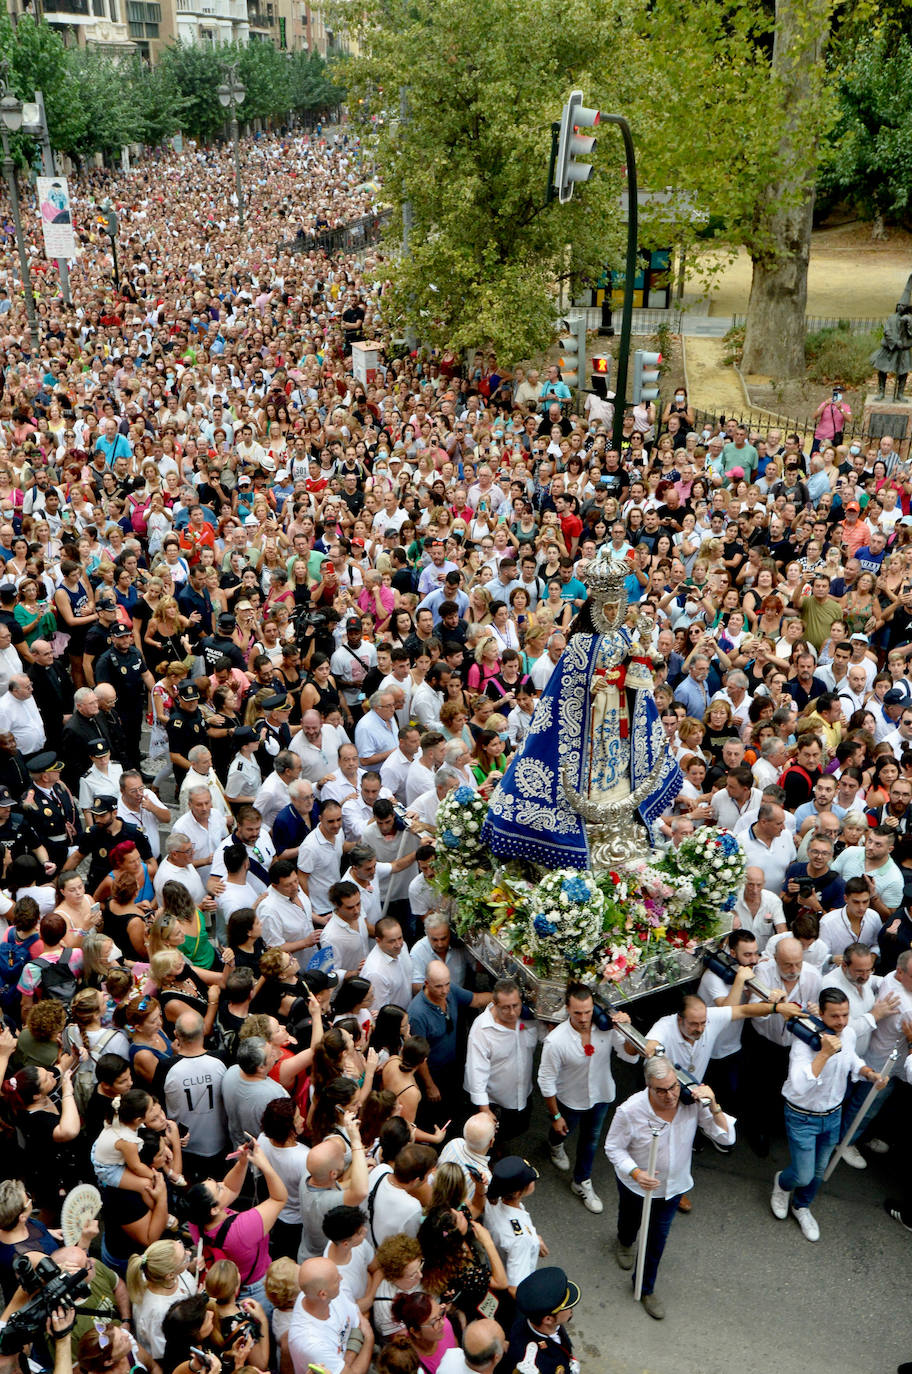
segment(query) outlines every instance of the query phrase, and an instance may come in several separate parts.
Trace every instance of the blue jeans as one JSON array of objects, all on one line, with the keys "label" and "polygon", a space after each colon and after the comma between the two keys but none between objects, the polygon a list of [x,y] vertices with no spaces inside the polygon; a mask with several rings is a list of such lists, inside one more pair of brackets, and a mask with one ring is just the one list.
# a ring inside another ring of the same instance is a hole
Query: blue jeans
[{"label": "blue jeans", "polygon": [[[671,1198],[653,1198],[650,1212],[642,1292],[643,1297],[653,1293],[658,1268],[673,1221],[678,1209],[681,1195],[677,1194]],[[627,1248],[632,1248],[639,1230],[644,1199],[630,1189],[618,1179],[619,1203],[617,1225],[617,1233],[620,1244]]]},{"label": "blue jeans", "polygon": [[612,1104],[598,1103],[586,1110],[569,1108],[558,1101],[558,1106],[569,1129],[566,1136],[561,1136],[549,1128],[548,1139],[549,1146],[554,1147],[567,1141],[577,1127],[579,1128],[573,1179],[577,1183],[590,1179],[605,1119]]},{"label": "blue jeans", "polygon": [[786,1102],[784,1106],[785,1125],[790,1151],[790,1163],[781,1173],[779,1184],[786,1191],[792,1193],[792,1204],[795,1209],[809,1207],[819,1188],[828,1162],[840,1139],[842,1111],[840,1106],[821,1116],[813,1116],[797,1111]]}]

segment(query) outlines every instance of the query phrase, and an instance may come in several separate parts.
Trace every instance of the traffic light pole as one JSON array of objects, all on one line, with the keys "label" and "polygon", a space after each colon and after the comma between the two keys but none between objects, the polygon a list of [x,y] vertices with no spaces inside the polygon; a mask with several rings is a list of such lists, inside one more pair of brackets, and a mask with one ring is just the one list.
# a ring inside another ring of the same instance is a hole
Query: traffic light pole
[{"label": "traffic light pole", "polygon": [[623,431],[623,419],[626,402],[634,287],[637,265],[638,241],[638,199],[635,154],[630,126],[624,116],[601,113],[601,121],[620,127],[625,147],[628,199],[628,225],[625,280],[620,340],[617,358],[616,394],[613,427],[612,446],[620,455]]},{"label": "traffic light pole", "polygon": [[553,184],[558,152],[561,125],[559,120],[551,123],[552,142],[549,166],[546,204],[551,204],[555,195],[555,189]]}]

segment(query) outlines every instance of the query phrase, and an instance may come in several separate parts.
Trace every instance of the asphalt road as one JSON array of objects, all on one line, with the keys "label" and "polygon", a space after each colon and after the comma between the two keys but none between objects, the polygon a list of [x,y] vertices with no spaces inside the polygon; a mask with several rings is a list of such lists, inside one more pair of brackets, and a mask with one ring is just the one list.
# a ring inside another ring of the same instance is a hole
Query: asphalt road
[{"label": "asphalt road", "polygon": [[912,1323],[909,1319],[909,1284],[912,1236],[882,1212],[882,1198],[896,1189],[901,1166],[895,1149],[890,1156],[873,1158],[863,1173],[841,1164],[812,1207],[822,1234],[816,1245],[805,1241],[794,1220],[777,1221],[768,1207],[772,1174],[788,1160],[784,1139],[775,1141],[769,1159],[761,1160],[742,1142],[726,1157],[708,1145],[694,1156],[693,1212],[676,1216],[659,1272],[656,1290],[666,1305],[667,1319],[656,1323],[633,1301],[629,1275],[618,1269],[613,1252],[617,1198],[614,1172],[601,1152],[592,1179],[605,1208],[600,1216],[591,1215],[569,1191],[568,1177],[552,1167],[544,1140],[545,1119],[537,1115],[525,1151],[542,1176],[528,1205],[550,1252],[547,1262],[561,1265],[583,1290],[571,1327],[583,1374],[834,1374],[892,1374],[899,1362],[912,1358]]}]

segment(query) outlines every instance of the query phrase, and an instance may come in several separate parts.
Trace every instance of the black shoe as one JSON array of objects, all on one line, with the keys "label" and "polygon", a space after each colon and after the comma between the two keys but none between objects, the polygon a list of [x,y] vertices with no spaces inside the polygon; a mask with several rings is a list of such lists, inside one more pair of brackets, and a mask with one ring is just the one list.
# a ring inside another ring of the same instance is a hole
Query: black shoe
[{"label": "black shoe", "polygon": [[883,1201],[883,1207],[888,1216],[897,1222],[907,1231],[912,1232],[912,1225],[910,1225],[904,1220],[901,1205],[896,1199],[888,1198]]}]

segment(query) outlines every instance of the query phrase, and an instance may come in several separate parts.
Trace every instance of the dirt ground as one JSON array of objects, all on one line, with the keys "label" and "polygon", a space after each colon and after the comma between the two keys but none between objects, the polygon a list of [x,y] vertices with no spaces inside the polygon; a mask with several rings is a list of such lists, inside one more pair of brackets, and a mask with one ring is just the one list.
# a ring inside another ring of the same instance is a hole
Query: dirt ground
[{"label": "dirt ground", "polygon": [[[807,314],[813,316],[879,318],[892,312],[912,267],[912,233],[890,228],[885,242],[873,242],[868,224],[852,222],[818,230],[813,233],[808,282]],[[750,292],[751,266],[747,253],[741,250],[722,272],[718,288],[710,296],[708,313],[712,315],[746,314]],[[698,273],[691,270],[686,287],[687,294],[700,291]],[[710,262],[726,255],[709,252],[706,257]]]}]

